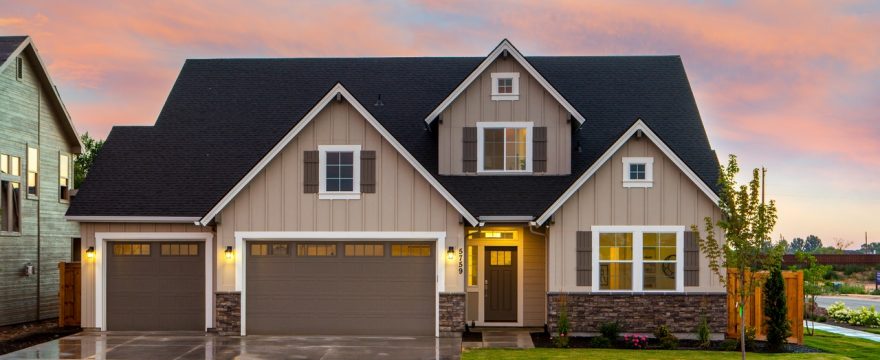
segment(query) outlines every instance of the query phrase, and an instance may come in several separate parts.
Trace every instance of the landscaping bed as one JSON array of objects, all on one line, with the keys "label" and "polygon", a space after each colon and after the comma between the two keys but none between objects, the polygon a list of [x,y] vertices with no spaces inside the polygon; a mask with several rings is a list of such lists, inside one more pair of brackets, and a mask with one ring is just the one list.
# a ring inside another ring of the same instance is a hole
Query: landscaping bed
[{"label": "landscaping bed", "polygon": [[51,319],[40,321],[21,324],[9,325],[0,327],[0,355],[12,352],[62,337],[80,332],[82,328],[76,327],[67,327],[63,328],[59,327],[57,319]]},{"label": "landscaping bed", "polygon": [[[696,350],[703,351],[738,351],[738,344],[735,340],[717,341],[711,341],[708,347],[700,347],[698,341],[694,340],[679,340],[677,350],[681,351],[686,350],[692,351]],[[530,334],[536,348],[556,348],[556,345],[548,333],[540,332],[535,332]],[[568,348],[596,348],[593,345],[593,337],[569,337]],[[787,344],[784,353],[818,353],[823,352],[823,350],[804,345],[792,344]],[[755,341],[754,348],[748,353],[767,353],[764,341]],[[660,349],[659,341],[655,339],[648,339],[648,343],[647,350],[656,350]],[[620,347],[621,344],[615,344],[615,347]]]}]

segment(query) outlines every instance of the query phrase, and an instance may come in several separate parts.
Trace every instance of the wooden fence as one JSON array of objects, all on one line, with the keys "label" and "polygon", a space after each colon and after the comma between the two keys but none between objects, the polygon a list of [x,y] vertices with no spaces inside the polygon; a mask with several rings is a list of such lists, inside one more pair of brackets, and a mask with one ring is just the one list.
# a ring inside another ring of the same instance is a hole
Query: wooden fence
[{"label": "wooden fence", "polygon": [[81,268],[80,263],[76,262],[66,263],[61,261],[58,265],[59,269],[60,282],[59,287],[59,327],[74,326],[81,326],[81,308],[80,304],[81,292]]},{"label": "wooden fence", "polygon": [[[782,271],[785,285],[786,301],[792,336],[787,340],[791,343],[803,344],[803,338],[804,299],[803,276],[802,271]],[[754,294],[747,299],[744,313],[746,324],[756,329],[756,339],[765,340],[767,331],[765,324],[765,318],[763,314],[763,280],[767,278],[768,272],[759,272],[756,276],[761,285],[756,288]],[[740,334],[740,318],[737,313],[736,305],[738,301],[737,290],[739,285],[731,274],[736,274],[737,270],[728,268],[728,299],[727,303],[728,309],[728,322],[727,333],[728,337],[739,338]]]}]

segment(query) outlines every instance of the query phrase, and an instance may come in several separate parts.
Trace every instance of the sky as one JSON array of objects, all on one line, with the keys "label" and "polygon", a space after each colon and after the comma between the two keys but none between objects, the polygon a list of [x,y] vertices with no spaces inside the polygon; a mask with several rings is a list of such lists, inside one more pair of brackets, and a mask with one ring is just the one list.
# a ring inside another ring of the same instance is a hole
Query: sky
[{"label": "sky", "polygon": [[860,1],[534,1],[296,1],[251,0],[247,1],[0,1],[0,35],[31,35],[79,131],[104,139],[113,125],[148,125],[153,124],[186,58],[377,56],[484,56],[506,37],[526,55],[681,55],[712,145],[724,164],[728,154],[737,154],[742,168],[767,167],[767,198],[776,200],[780,216],[775,237],[793,238],[816,234],[828,245],[839,239],[860,245],[867,231],[869,242],[880,240],[880,2]]}]

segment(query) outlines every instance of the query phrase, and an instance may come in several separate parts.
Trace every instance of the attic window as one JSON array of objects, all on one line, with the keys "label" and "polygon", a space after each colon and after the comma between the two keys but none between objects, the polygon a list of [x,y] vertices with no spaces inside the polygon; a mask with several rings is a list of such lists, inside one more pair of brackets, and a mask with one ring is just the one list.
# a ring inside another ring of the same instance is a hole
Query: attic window
[{"label": "attic window", "polygon": [[15,72],[17,80],[21,80],[23,77],[23,59],[20,57],[16,57],[16,63],[15,61],[16,67],[16,72]]},{"label": "attic window", "polygon": [[648,188],[653,186],[653,157],[623,157],[623,187],[639,187]]},{"label": "attic window", "polygon": [[491,73],[492,83],[492,100],[518,100],[519,94],[519,73]]}]

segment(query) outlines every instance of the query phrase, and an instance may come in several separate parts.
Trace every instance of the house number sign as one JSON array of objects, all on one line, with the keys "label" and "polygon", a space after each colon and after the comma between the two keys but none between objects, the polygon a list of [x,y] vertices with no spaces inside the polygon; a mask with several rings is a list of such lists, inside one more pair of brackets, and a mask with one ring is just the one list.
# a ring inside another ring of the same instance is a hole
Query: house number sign
[{"label": "house number sign", "polygon": [[463,261],[463,248],[459,248],[458,251],[458,274],[463,274],[463,266],[464,262]]}]

